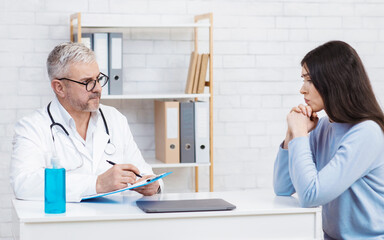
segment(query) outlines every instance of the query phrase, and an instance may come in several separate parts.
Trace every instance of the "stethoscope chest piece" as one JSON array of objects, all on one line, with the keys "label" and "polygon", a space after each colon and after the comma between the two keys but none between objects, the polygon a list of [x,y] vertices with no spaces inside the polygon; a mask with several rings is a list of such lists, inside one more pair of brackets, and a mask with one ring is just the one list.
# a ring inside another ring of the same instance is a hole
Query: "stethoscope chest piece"
[{"label": "stethoscope chest piece", "polygon": [[109,142],[106,147],[105,149],[105,153],[108,155],[113,155],[116,151],[116,147],[114,146],[115,145]]}]

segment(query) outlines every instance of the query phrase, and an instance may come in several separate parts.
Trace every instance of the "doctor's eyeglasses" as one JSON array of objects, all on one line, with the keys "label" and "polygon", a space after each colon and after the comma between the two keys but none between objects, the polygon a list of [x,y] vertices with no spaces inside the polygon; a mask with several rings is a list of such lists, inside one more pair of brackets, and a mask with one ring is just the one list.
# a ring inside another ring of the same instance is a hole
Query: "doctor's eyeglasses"
[{"label": "doctor's eyeglasses", "polygon": [[109,77],[106,75],[100,72],[99,77],[98,75],[97,80],[94,80],[90,79],[86,81],[82,82],[81,82],[67,78],[60,78],[56,80],[65,80],[73,82],[84,85],[86,86],[86,90],[89,92],[93,90],[96,85],[96,82],[100,83],[101,87],[104,87],[107,83],[109,81]]}]

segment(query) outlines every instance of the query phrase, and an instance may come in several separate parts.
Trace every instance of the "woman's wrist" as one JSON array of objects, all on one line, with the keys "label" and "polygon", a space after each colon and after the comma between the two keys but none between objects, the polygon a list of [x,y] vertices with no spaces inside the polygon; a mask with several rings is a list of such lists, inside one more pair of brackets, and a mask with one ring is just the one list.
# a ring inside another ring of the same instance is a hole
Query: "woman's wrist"
[{"label": "woman's wrist", "polygon": [[294,138],[306,136],[308,135],[308,131],[304,129],[301,129],[297,130],[293,132],[292,133],[292,139]]},{"label": "woman's wrist", "polygon": [[301,131],[297,131],[291,132],[292,131],[287,131],[286,137],[283,144],[283,149],[288,149],[288,145],[291,140],[298,137],[308,136],[308,132],[305,130],[299,130]]},{"label": "woman's wrist", "polygon": [[292,139],[292,135],[290,131],[288,130],[287,129],[286,137],[283,144],[283,149],[288,149],[288,144]]}]

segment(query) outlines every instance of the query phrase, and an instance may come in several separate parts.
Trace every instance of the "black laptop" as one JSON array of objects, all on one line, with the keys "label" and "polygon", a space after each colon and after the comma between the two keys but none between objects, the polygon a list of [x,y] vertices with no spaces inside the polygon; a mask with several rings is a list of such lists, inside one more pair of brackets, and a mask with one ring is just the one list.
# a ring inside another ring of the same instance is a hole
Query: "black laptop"
[{"label": "black laptop", "polygon": [[150,201],[140,200],[136,202],[137,206],[145,212],[148,213],[159,213],[180,212],[188,212],[211,211],[223,211],[232,210],[236,208],[236,206],[222,199],[193,199],[191,200],[160,200]]}]

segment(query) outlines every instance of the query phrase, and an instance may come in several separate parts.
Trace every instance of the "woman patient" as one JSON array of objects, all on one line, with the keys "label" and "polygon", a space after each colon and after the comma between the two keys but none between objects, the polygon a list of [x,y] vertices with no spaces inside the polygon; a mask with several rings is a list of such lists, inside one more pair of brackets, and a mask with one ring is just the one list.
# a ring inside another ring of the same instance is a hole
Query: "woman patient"
[{"label": "woman patient", "polygon": [[[302,207],[309,207],[322,206],[322,214],[324,235],[324,239],[384,239],[384,117],[383,112],[376,99],[366,72],[360,58],[353,48],[345,42],[337,41],[331,41],[312,50],[301,60],[303,85],[300,91],[307,105],[300,105],[293,107],[287,117],[288,128],[285,140],[281,145],[274,165],[274,189],[276,194],[286,196],[291,195],[296,192]],[[319,120],[316,113],[324,109],[327,115]]]}]

